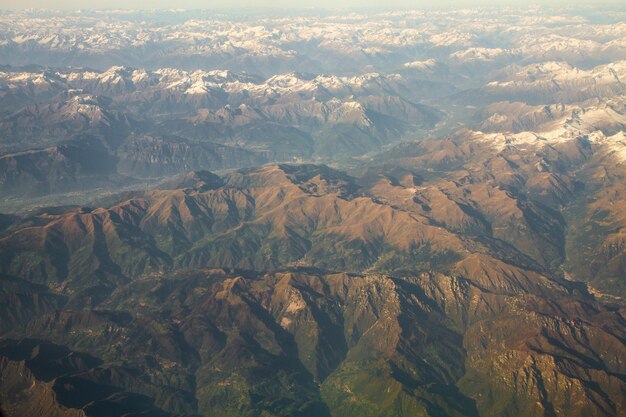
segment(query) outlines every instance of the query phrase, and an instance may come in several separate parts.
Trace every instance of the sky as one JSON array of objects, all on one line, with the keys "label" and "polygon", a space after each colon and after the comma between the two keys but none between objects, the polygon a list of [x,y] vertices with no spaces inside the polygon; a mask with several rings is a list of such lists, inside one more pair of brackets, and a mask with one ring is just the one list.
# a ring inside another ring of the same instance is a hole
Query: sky
[{"label": "sky", "polygon": [[[164,9],[176,8],[199,9],[259,7],[286,8],[301,8],[305,7],[328,8],[410,8],[414,9],[427,8],[432,8],[433,3],[443,7],[501,6],[519,6],[535,4],[553,6],[572,4],[571,0],[446,0],[321,0],[163,0],[0,0],[0,9],[14,9],[35,8],[58,9],[108,9],[112,8],[131,9]],[[623,0],[592,0],[593,4],[602,3],[608,5],[624,5]],[[578,4],[589,4],[589,1],[579,1]]]}]

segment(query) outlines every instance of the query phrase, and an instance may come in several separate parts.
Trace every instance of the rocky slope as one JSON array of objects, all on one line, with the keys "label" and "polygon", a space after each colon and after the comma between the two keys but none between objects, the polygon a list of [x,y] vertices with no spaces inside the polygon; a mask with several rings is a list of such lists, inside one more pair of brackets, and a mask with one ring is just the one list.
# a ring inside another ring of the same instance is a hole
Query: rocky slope
[{"label": "rocky slope", "polygon": [[[78,403],[58,395],[44,406],[93,416],[112,407],[123,410],[155,408],[174,415],[425,415],[478,416],[513,415],[621,415],[624,405],[624,309],[620,301],[594,295],[582,284],[568,280],[558,268],[573,255],[565,237],[574,221],[560,213],[560,207],[577,207],[575,176],[603,155],[604,143],[587,144],[575,139],[530,155],[521,145],[490,154],[485,151],[499,144],[478,134],[440,141],[401,146],[403,156],[388,166],[386,154],[351,176],[319,165],[283,165],[240,171],[221,177],[205,172],[191,174],[107,208],[45,211],[12,224],[0,240],[2,274],[22,277],[29,285],[16,283],[8,292],[23,305],[19,314],[4,312],[6,346],[14,346],[23,337],[45,340],[77,352],[88,352],[101,362],[92,369],[76,369],[58,376],[34,377],[38,384],[88,384],[91,388]],[[22,365],[34,372],[30,361],[5,354],[7,373]],[[433,175],[433,170],[445,166],[448,175]],[[620,289],[603,280],[616,296]],[[570,165],[556,167],[566,159]]]}]

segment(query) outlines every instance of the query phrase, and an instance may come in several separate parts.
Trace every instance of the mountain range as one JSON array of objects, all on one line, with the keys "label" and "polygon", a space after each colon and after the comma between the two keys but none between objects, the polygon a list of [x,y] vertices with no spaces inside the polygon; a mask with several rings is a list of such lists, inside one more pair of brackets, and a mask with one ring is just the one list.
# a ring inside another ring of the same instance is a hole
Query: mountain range
[{"label": "mountain range", "polygon": [[306,11],[277,17],[269,12],[149,11],[4,11],[0,13],[0,341],[0,407],[9,416],[94,417],[106,416],[387,417],[618,417],[626,415],[626,60],[624,10],[559,9],[525,8],[339,13]]}]

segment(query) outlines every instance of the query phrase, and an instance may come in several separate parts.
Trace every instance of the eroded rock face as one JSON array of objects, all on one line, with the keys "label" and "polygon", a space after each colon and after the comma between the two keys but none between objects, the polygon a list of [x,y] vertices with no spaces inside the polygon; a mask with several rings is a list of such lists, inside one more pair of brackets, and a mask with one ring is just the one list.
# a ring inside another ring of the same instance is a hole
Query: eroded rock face
[{"label": "eroded rock face", "polygon": [[[109,407],[150,409],[151,403],[141,400],[144,395],[153,399],[155,407],[169,414],[236,415],[263,410],[271,415],[377,415],[388,413],[395,415],[499,415],[503,413],[541,415],[549,408],[557,415],[619,415],[623,401],[623,315],[586,300],[573,300],[567,290],[552,291],[548,298],[519,288],[515,293],[483,290],[468,277],[426,274],[399,279],[381,275],[315,274],[299,271],[256,274],[206,270],[136,281],[119,287],[93,312],[69,311],[47,314],[9,332],[10,337],[28,334],[71,347],[67,348],[35,341],[5,341],[1,350],[3,374],[9,377],[19,371],[29,381],[4,387],[3,400],[7,405],[15,395],[36,396],[43,407],[80,415]],[[93,352],[99,359],[70,350]]]}]

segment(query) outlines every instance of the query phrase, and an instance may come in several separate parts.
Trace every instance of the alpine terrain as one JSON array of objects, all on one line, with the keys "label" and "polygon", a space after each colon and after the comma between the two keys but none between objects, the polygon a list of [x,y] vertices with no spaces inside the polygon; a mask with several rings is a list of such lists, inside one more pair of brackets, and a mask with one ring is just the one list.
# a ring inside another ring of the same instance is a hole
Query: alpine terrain
[{"label": "alpine terrain", "polygon": [[626,417],[626,7],[615,5],[550,8],[546,6],[404,10],[49,10],[0,10],[0,409],[10,417]]}]

